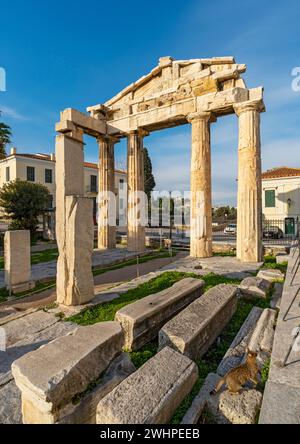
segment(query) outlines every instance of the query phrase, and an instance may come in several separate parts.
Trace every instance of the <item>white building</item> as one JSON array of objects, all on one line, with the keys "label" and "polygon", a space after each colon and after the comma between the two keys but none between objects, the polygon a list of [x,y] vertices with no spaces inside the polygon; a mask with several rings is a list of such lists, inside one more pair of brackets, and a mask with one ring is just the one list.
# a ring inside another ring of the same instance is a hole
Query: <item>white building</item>
[{"label": "white building", "polygon": [[[55,207],[55,193],[56,189],[55,182],[55,154],[29,154],[17,153],[16,148],[12,148],[10,155],[0,161],[0,188],[7,182],[12,181],[17,179],[30,181],[42,184],[46,186],[50,192],[51,198],[50,206]],[[96,215],[96,202],[98,190],[98,164],[85,162],[84,167],[84,185],[85,195],[92,198],[94,202],[94,215]],[[125,171],[119,170],[115,170],[115,192],[118,200],[119,197],[119,191],[124,189],[124,187],[127,182],[127,175]],[[117,204],[117,219],[118,217],[118,207],[122,208],[121,198],[118,206]]]},{"label": "white building", "polygon": [[297,225],[300,220],[300,168],[279,167],[269,170],[262,174],[262,190],[263,194],[262,198],[263,202],[263,216],[265,220],[274,221],[273,225],[279,226],[285,234],[295,234]]}]

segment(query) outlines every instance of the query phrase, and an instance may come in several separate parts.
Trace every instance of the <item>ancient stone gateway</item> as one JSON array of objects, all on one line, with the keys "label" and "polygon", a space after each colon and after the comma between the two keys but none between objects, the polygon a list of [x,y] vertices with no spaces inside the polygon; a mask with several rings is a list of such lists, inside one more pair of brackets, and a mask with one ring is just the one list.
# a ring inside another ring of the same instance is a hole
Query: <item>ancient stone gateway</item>
[{"label": "ancient stone gateway", "polygon": [[[140,192],[144,190],[143,167],[143,140],[150,132],[189,123],[192,128],[191,191],[191,256],[200,258],[212,256],[212,222],[210,125],[222,116],[236,113],[239,119],[238,223],[237,244],[237,258],[245,262],[259,262],[262,257],[261,222],[261,159],[260,136],[260,113],[265,110],[262,87],[248,89],[240,75],[246,71],[246,65],[236,63],[233,57],[225,57],[206,59],[174,60],[170,57],[164,57],[159,60],[159,65],[148,74],[130,85],[105,103],[87,108],[89,116],[73,109],[67,109],[61,113],[61,120],[56,126],[56,131],[60,133],[57,140],[57,158],[69,159],[59,169],[60,180],[57,181],[57,235],[59,244],[64,245],[66,220],[65,195],[83,195],[83,133],[96,137],[99,145],[99,248],[114,248],[116,244],[115,235],[115,228],[108,223],[109,203],[109,195],[114,192],[114,145],[122,138],[126,137],[128,141],[128,250],[140,252],[145,249],[145,229],[140,223]],[[61,256],[60,265],[64,267],[65,262]],[[61,149],[65,154],[59,155]]]}]

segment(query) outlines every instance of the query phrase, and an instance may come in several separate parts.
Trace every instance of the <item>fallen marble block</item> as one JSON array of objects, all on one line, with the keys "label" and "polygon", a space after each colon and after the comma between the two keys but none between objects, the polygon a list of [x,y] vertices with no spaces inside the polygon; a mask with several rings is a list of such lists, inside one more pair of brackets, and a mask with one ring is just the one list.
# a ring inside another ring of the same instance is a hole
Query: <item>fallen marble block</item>
[{"label": "fallen marble block", "polygon": [[165,424],[169,422],[176,409],[191,390],[198,377],[198,370],[196,364],[186,357],[167,347],[166,347],[127,378],[99,402],[97,410],[97,424]]},{"label": "fallen marble block", "polygon": [[116,313],[115,320],[119,322],[123,329],[125,337],[125,350],[132,351],[139,349],[152,340],[156,338],[161,327],[170,319],[196,299],[202,295],[205,284],[203,280],[191,278],[186,278],[176,283],[171,287],[158,293],[145,297],[131,304],[125,306]]},{"label": "fallen marble block", "polygon": [[248,298],[250,297],[266,299],[268,292],[273,284],[268,280],[266,280],[260,277],[256,276],[257,277],[248,277],[243,280],[239,286],[240,291],[242,295],[243,296]]},{"label": "fallen marble block", "polygon": [[217,424],[256,424],[263,397],[261,393],[258,390],[250,389],[248,390],[244,390],[239,394],[232,394],[227,390],[218,393],[208,397],[206,408]]},{"label": "fallen marble block", "polygon": [[168,346],[194,360],[201,358],[219,335],[235,313],[237,306],[237,295],[238,293],[237,286],[233,285],[220,284],[207,291],[202,297],[192,303],[185,309],[163,326],[159,333],[159,349]]},{"label": "fallen marble block", "polygon": [[285,276],[284,275],[280,270],[276,269],[261,269],[257,275],[257,277],[264,279],[272,283],[279,280],[284,280]]},{"label": "fallen marble block", "polygon": [[113,359],[120,354],[124,343],[124,338],[122,330],[119,324],[115,322],[103,322],[92,326],[80,327],[69,335],[58,338],[34,351],[30,352],[17,360],[12,365],[12,373],[16,383],[22,393],[22,401],[23,423],[29,424],[54,423],[60,420],[60,413],[66,405],[70,403],[75,396],[83,392],[102,375]]}]

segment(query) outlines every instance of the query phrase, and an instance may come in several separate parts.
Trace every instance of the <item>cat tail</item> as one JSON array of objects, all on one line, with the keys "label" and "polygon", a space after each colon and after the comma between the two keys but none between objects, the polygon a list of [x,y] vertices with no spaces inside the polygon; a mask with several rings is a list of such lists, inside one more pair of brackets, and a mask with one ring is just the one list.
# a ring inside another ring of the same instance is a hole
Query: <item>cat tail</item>
[{"label": "cat tail", "polygon": [[225,378],[221,378],[219,382],[218,382],[216,386],[210,393],[210,395],[213,395],[217,393],[221,388],[226,381],[225,382]]}]

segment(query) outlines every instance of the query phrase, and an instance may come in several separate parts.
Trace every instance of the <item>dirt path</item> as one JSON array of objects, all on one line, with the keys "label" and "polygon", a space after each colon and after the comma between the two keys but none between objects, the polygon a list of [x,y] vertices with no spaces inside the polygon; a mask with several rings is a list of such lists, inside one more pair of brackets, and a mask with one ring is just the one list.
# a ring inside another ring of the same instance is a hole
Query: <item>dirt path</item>
[{"label": "dirt path", "polygon": [[[137,277],[137,269],[136,265],[130,265],[116,270],[112,270],[100,275],[94,277],[95,288],[95,293],[98,293],[123,282],[132,280]],[[34,295],[26,297],[26,299],[16,301],[10,301],[0,306],[0,311],[8,307],[23,311],[33,308],[41,308],[47,305],[54,303],[56,299],[56,289],[51,288]],[[154,259],[139,265],[139,276],[144,275],[156,271],[172,262],[188,255],[188,253],[180,253],[174,258],[162,258]]]}]

